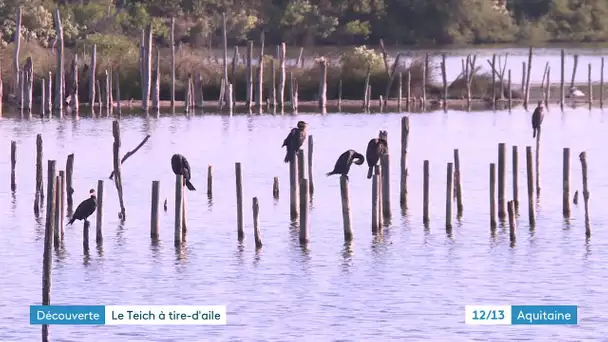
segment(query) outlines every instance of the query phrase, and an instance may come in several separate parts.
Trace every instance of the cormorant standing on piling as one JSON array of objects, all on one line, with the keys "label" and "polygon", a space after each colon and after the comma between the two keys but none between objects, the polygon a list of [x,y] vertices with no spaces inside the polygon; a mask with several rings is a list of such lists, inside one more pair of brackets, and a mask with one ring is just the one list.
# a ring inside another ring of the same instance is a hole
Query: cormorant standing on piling
[{"label": "cormorant standing on piling", "polygon": [[366,152],[366,157],[369,168],[367,176],[368,180],[372,178],[374,167],[378,162],[381,157],[388,152],[388,145],[386,140],[378,138],[374,138],[369,141]]},{"label": "cormorant standing on piling", "polygon": [[71,218],[68,223],[69,226],[76,220],[83,220],[87,222],[88,217],[94,213],[96,209],[96,199],[95,190],[91,188],[90,193],[90,197],[79,204]]},{"label": "cormorant standing on piling", "polygon": [[183,155],[179,154],[174,154],[171,159],[171,165],[173,172],[177,175],[183,175],[184,183],[188,189],[192,191],[196,190],[190,181],[191,177],[191,171],[190,166],[187,160]]},{"label": "cormorant standing on piling", "polygon": [[340,156],[335,164],[333,171],[326,173],[327,176],[338,174],[346,176],[348,180],[348,173],[353,162],[357,165],[361,165],[364,163],[365,159],[363,155],[351,149],[350,149],[340,155]]},{"label": "cormorant standing on piling", "polygon": [[307,123],[303,121],[299,121],[297,124],[297,128],[293,128],[285,139],[281,147],[286,147],[286,155],[284,161],[286,163],[288,163],[294,159],[297,152],[300,148],[306,139],[307,135],[306,131]]},{"label": "cormorant standing on piling", "polygon": [[533,113],[532,118],[533,138],[537,136],[537,131],[540,132],[542,122],[544,118],[544,103],[543,101],[539,101],[537,106]]}]

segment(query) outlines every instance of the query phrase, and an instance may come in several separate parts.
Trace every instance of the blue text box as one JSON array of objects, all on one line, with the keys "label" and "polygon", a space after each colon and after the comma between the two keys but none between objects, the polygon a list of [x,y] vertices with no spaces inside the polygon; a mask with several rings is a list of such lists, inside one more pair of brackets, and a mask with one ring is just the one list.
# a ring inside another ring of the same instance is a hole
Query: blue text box
[{"label": "blue text box", "polygon": [[99,305],[94,306],[76,305],[51,305],[47,306],[39,305],[32,305],[30,308],[30,324],[42,324],[55,325],[59,324],[68,325],[101,325],[105,324],[105,306]]},{"label": "blue text box", "polygon": [[512,325],[533,324],[531,325],[545,324],[562,325],[562,324],[577,325],[577,305],[527,305],[517,306],[513,305],[511,311]]}]

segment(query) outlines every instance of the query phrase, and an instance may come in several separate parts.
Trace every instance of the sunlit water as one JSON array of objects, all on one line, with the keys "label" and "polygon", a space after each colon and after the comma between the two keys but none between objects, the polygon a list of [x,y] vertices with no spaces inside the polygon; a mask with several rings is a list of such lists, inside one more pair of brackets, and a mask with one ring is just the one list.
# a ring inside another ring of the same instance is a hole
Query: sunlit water
[{"label": "sunlit water", "polygon": [[[541,153],[541,195],[538,203],[536,231],[531,232],[527,223],[525,145],[534,146],[529,111],[410,114],[409,163],[409,208],[404,216],[399,207],[400,114],[360,114],[232,116],[163,116],[159,118],[126,117],[121,120],[122,154],[136,146],[147,133],[152,136],[146,145],[122,166],[127,219],[123,226],[119,222],[116,190],[107,177],[112,169],[111,119],[0,120],[0,231],[0,341],[32,341],[40,338],[40,326],[28,325],[29,305],[40,304],[44,219],[37,223],[32,211],[35,186],[35,134],[43,133],[45,178],[47,159],[57,159],[58,170],[65,168],[67,154],[75,153],[74,184],[76,206],[102,178],[105,182],[103,250],[96,250],[92,231],[90,257],[83,254],[81,221],[65,230],[64,251],[53,256],[51,303],[58,304],[105,304],[228,305],[228,326],[51,326],[51,338],[56,341],[356,341],[368,340],[503,341],[508,339],[572,341],[605,339],[608,334],[606,313],[608,237],[604,207],[608,197],[606,115],[599,110],[550,108],[543,125]],[[371,181],[366,178],[366,166],[352,167],[350,186],[354,241],[350,247],[344,247],[338,177],[326,177],[340,153],[351,148],[364,153],[367,142],[382,129],[388,130],[391,155],[391,223],[380,239],[371,234]],[[306,120],[315,143],[313,177],[315,192],[310,207],[310,243],[302,249],[289,218],[288,165],[283,163],[282,139],[298,120]],[[465,326],[464,306],[468,304],[579,304],[579,326]],[[492,237],[489,225],[489,163],[497,161],[497,143],[507,143],[507,195],[511,198],[511,145],[519,145],[519,197],[521,202],[516,245],[510,248],[508,229],[501,225]],[[178,253],[173,245],[173,183],[169,157],[177,151],[187,156],[193,168],[193,182],[198,191],[188,193],[188,231],[186,248]],[[567,222],[562,217],[562,147],[571,147],[571,195],[582,187],[579,152],[588,151],[592,233],[590,241],[585,238],[582,198]],[[448,236],[445,229],[446,163],[452,160],[454,147],[460,149],[465,214]],[[168,198],[169,211],[161,211],[161,243],[152,246],[149,233],[152,180],[161,180],[161,202]],[[246,240],[241,246],[237,241],[234,162],[242,162]],[[425,158],[431,162],[430,229],[422,225],[422,169]],[[259,197],[263,248],[257,253],[253,242],[251,199]],[[10,190],[10,140],[17,140],[17,191],[13,196]],[[214,193],[211,202],[206,197],[206,165],[214,165]],[[273,176],[280,178],[281,196],[277,202],[272,197]]]}]

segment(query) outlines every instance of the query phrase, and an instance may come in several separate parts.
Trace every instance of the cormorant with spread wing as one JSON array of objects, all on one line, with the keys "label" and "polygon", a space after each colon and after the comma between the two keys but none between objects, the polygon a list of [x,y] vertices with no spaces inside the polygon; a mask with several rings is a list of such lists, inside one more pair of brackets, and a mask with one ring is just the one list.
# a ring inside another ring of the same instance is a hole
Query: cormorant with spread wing
[{"label": "cormorant with spread wing", "polygon": [[363,155],[354,150],[350,149],[340,155],[340,156],[336,162],[333,171],[326,173],[327,176],[338,174],[346,176],[348,179],[348,173],[353,162],[357,165],[361,165],[364,163],[365,159]]},{"label": "cormorant with spread wing", "polygon": [[96,198],[95,191],[96,190],[92,189],[88,192],[90,193],[90,197],[79,204],[67,225],[72,225],[75,220],[83,220],[87,222],[88,217],[94,213],[96,209]]},{"label": "cormorant with spread wing", "polygon": [[369,168],[367,176],[368,180],[372,178],[374,167],[378,162],[382,156],[388,152],[388,145],[386,140],[378,138],[374,138],[369,141],[366,152],[366,157]]},{"label": "cormorant with spread wing", "polygon": [[307,135],[306,131],[307,123],[303,121],[299,121],[297,124],[297,128],[293,128],[285,139],[281,147],[286,147],[286,155],[283,162],[288,163],[295,159],[296,154],[306,139]]},{"label": "cormorant with spread wing", "polygon": [[179,154],[174,154],[171,159],[171,165],[173,172],[177,175],[183,175],[184,183],[188,189],[192,191],[196,190],[190,181],[191,177],[191,171],[190,166],[187,160],[183,155]]}]

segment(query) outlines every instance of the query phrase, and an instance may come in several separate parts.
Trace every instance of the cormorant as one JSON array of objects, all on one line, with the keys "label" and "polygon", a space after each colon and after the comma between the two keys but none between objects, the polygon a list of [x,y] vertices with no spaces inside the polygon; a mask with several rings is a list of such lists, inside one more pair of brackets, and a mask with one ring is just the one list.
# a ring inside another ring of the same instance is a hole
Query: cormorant
[{"label": "cormorant", "polygon": [[369,168],[367,176],[368,180],[372,178],[374,167],[378,162],[381,157],[388,152],[388,145],[386,140],[377,138],[374,138],[369,141],[366,152],[366,157]]},{"label": "cormorant", "polygon": [[363,155],[351,149],[340,155],[334,167],[333,171],[326,173],[327,176],[338,174],[346,176],[348,179],[348,173],[353,162],[357,165],[361,165],[364,163],[365,159]]},{"label": "cormorant", "polygon": [[303,121],[299,121],[297,124],[297,128],[293,128],[285,139],[281,147],[286,147],[286,155],[284,161],[286,163],[288,163],[294,159],[297,152],[300,148],[306,139],[307,133],[306,134],[307,123]]},{"label": "cormorant", "polygon": [[537,107],[534,111],[532,117],[533,138],[537,136],[537,131],[540,132],[541,125],[544,118],[544,101],[539,101]]},{"label": "cormorant", "polygon": [[188,189],[192,191],[196,190],[190,181],[191,177],[191,171],[190,166],[187,160],[183,155],[179,154],[174,154],[171,159],[171,165],[173,172],[177,175],[183,175],[184,183]]},{"label": "cormorant", "polygon": [[67,225],[72,225],[75,220],[83,220],[87,222],[88,217],[94,213],[96,209],[96,198],[95,191],[96,190],[92,189],[88,192],[90,193],[90,197],[79,204]]}]

